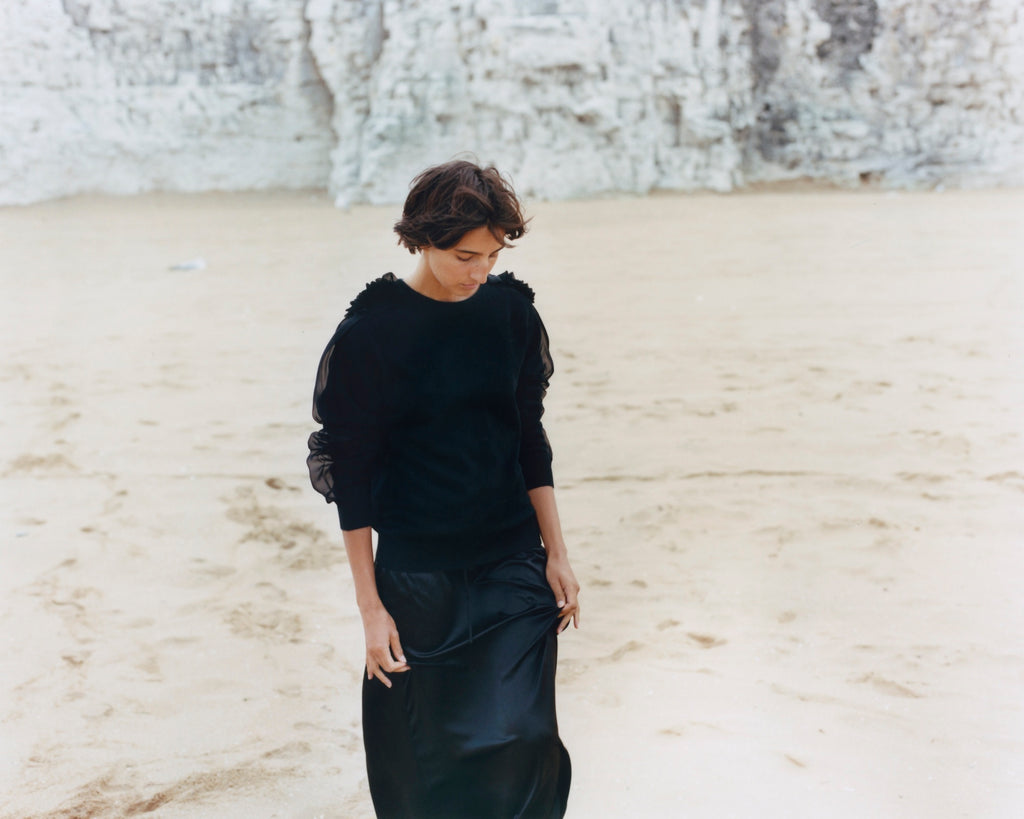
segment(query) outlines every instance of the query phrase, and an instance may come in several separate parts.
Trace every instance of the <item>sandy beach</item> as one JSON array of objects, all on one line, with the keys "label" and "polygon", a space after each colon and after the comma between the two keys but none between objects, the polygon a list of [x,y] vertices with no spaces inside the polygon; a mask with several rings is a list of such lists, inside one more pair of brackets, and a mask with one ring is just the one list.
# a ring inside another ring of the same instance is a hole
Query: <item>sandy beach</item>
[{"label": "sandy beach", "polygon": [[[1019,817],[1024,811],[1024,190],[929,193],[802,191],[534,203],[531,232],[498,262],[532,284],[551,337],[556,373],[546,406],[562,516],[582,594],[583,628],[560,637],[559,717],[575,771],[568,817],[832,817]],[[0,403],[0,634],[0,818],[107,817],[357,819],[371,816],[360,735],[361,628],[334,510],[310,489],[304,463],[316,360],[352,296],[372,277],[410,272],[413,260],[391,237],[398,208],[334,209],[324,195],[299,193],[72,199],[0,212]]]}]

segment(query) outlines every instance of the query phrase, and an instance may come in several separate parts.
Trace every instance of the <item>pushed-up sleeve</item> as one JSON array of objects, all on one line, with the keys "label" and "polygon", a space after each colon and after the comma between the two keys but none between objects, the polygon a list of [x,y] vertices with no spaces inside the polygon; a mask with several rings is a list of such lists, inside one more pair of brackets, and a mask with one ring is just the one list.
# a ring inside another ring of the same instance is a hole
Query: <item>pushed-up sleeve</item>
[{"label": "pushed-up sleeve", "polygon": [[352,319],[344,321],[325,350],[319,364],[313,398],[313,417],[323,428],[313,433],[308,440],[309,454],[307,460],[312,486],[330,502],[336,503],[342,530],[352,530],[371,525],[371,488],[373,468],[378,458],[382,441],[378,365],[368,350],[360,350],[347,332]]},{"label": "pushed-up sleeve", "polygon": [[518,380],[516,393],[521,425],[519,460],[527,490],[542,486],[553,486],[552,461],[552,450],[542,424],[543,402],[554,368],[549,349],[549,339],[545,328],[535,309],[531,305],[527,327],[526,350]]}]

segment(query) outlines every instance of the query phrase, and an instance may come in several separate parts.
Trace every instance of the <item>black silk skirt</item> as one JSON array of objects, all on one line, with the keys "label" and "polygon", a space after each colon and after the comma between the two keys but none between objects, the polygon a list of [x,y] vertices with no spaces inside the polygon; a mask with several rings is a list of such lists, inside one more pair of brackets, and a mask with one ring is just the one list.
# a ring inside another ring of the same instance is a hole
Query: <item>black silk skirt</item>
[{"label": "black silk skirt", "polygon": [[391,690],[376,679],[363,681],[363,724],[369,785],[377,817],[412,819],[431,816],[440,819],[551,819],[564,816],[571,777],[570,759],[558,735],[555,706],[558,609],[545,577],[546,555],[541,547],[466,570],[405,572],[376,567],[378,594],[395,621],[410,671],[390,675]]}]

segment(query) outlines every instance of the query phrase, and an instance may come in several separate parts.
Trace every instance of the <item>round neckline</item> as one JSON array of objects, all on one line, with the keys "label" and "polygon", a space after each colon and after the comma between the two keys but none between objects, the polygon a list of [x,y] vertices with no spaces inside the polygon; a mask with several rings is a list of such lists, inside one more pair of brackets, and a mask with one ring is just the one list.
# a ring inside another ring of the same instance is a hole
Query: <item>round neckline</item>
[{"label": "round neckline", "polygon": [[407,291],[423,301],[440,305],[461,305],[473,301],[488,284],[490,284],[491,276],[488,276],[488,280],[478,288],[473,294],[466,298],[457,301],[436,299],[426,295],[413,288],[404,278],[395,278]]}]

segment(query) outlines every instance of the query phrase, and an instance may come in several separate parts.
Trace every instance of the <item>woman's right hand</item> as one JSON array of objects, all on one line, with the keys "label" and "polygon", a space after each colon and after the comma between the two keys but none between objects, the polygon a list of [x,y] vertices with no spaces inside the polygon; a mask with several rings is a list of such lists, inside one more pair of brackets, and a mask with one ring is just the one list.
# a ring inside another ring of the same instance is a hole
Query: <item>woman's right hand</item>
[{"label": "woman's right hand", "polygon": [[386,687],[391,688],[392,684],[386,674],[410,671],[402,650],[396,625],[393,619],[382,604],[363,613],[363,621],[366,646],[366,668],[368,681],[376,676]]}]

